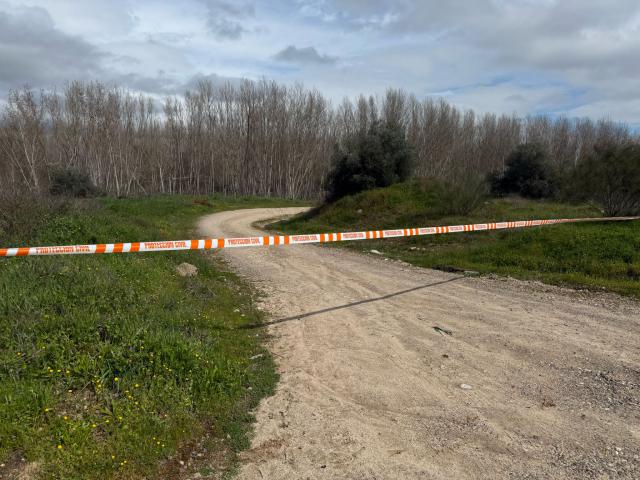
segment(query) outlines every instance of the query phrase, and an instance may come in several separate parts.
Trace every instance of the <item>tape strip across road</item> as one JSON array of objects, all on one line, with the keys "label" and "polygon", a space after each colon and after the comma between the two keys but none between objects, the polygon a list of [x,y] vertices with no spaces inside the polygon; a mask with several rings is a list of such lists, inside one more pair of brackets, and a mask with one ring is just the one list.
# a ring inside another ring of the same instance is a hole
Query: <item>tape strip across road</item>
[{"label": "tape strip across road", "polygon": [[550,219],[542,220],[532,220],[444,226],[409,228],[352,232],[323,233],[295,235],[267,236],[189,240],[77,245],[0,248],[0,257],[90,254],[124,253],[216,249],[290,245],[393,238],[493,230],[512,229],[570,223],[621,221],[640,220],[640,217],[605,217],[599,218]]}]

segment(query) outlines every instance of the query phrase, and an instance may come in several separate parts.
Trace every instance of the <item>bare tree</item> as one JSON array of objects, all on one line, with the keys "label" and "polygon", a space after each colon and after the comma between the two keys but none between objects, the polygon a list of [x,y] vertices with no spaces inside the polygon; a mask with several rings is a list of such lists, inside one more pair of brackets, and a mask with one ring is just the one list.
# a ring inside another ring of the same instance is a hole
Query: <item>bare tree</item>
[{"label": "bare tree", "polygon": [[181,97],[167,97],[160,106],[151,98],[96,83],[71,82],[62,92],[35,93],[28,88],[9,92],[8,101],[0,116],[0,187],[7,191],[45,192],[52,171],[57,169],[78,171],[87,174],[99,189],[114,195],[128,195],[158,193],[249,195],[301,198],[316,198],[322,195],[332,147],[355,133],[367,131],[376,121],[402,127],[415,154],[415,175],[455,180],[470,174],[481,176],[489,172],[504,169],[504,161],[520,142],[537,142],[544,146],[558,169],[571,168],[590,157],[598,143],[622,143],[637,140],[626,126],[605,119],[595,123],[588,119],[500,116],[463,111],[441,99],[420,100],[400,90],[389,90],[381,97],[359,97],[353,102],[347,98],[335,108],[319,91],[262,80],[257,82],[245,81],[238,85],[216,85],[203,80]]}]

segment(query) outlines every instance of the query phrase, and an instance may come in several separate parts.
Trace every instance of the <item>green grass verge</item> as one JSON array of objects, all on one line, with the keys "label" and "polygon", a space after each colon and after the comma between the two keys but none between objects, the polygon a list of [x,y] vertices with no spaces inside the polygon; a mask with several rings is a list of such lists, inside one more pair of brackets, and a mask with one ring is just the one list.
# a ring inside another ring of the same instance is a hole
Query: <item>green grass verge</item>
[{"label": "green grass verge", "polygon": [[[568,224],[507,231],[482,232],[379,241],[350,242],[343,245],[360,250],[377,249],[389,257],[403,260],[418,266],[443,269],[462,269],[539,280],[547,283],[608,290],[640,297],[640,221],[615,223]],[[510,199],[488,200],[468,216],[447,216],[447,200],[442,188],[432,183],[411,182],[347,197],[331,205],[323,206],[309,213],[275,225],[273,227],[290,233],[304,233],[420,226],[431,226],[533,219],[585,217],[598,217],[602,214],[592,206]]]},{"label": "green grass verge", "polygon": [[[248,446],[249,410],[272,390],[277,379],[272,361],[266,354],[255,330],[235,328],[261,321],[250,289],[218,262],[197,251],[116,255],[18,258],[0,259],[0,463],[5,464],[0,475],[16,475],[26,468],[39,478],[140,478],[156,474],[163,461],[204,436],[225,440],[214,444],[233,462],[233,452]],[[192,238],[193,225],[199,216],[227,209],[269,206],[290,206],[294,203],[274,200],[209,198],[198,202],[189,197],[159,197],[140,199],[106,199],[81,202],[61,213],[48,213],[34,218],[27,239],[18,231],[0,233],[1,246],[67,244]],[[197,277],[185,278],[175,275],[176,264],[189,261],[200,269]]]}]

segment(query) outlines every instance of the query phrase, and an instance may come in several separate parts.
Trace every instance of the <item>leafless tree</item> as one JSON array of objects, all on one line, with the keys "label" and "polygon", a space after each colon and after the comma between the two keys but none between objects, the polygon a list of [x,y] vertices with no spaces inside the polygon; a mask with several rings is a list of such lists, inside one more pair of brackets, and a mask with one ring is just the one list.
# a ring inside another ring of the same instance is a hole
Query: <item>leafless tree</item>
[{"label": "leafless tree", "polygon": [[35,92],[27,88],[11,92],[0,116],[0,187],[5,191],[43,192],[47,190],[51,173],[57,169],[76,170],[87,174],[101,190],[114,195],[164,193],[274,196],[293,198],[317,198],[323,194],[323,183],[334,146],[355,133],[364,132],[379,120],[403,128],[415,155],[415,175],[437,177],[452,181],[470,174],[482,176],[489,172],[503,169],[505,160],[520,142],[537,142],[544,146],[558,169],[573,167],[589,157],[599,142],[622,143],[637,139],[626,126],[609,120],[594,122],[588,119],[500,116],[463,111],[441,99],[420,100],[404,91],[389,89],[384,96],[346,99],[335,108],[319,91],[262,80],[257,82],[245,81],[238,85],[215,85],[204,80],[180,97],[167,97],[160,105],[151,98],[96,83],[71,82],[62,92]]}]

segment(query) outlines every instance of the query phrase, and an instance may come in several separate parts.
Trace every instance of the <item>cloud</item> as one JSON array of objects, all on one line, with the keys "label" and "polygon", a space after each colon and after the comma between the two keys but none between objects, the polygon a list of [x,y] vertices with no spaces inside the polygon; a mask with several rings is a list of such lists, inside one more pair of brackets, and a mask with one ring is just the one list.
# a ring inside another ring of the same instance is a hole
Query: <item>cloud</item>
[{"label": "cloud", "polygon": [[638,125],[637,108],[640,96],[636,81],[640,75],[640,3],[636,0],[458,0],[292,0],[184,0],[180,2],[145,0],[112,0],[108,2],[73,0],[0,0],[0,99],[8,89],[28,84],[36,88],[62,87],[67,80],[97,80],[160,96],[179,94],[207,77],[216,85],[228,81],[237,84],[242,77],[257,79],[264,77],[288,84],[299,82],[318,88],[337,103],[346,95],[379,94],[389,87],[400,87],[422,99],[436,91],[447,95],[447,100],[466,108],[526,115],[537,113],[606,116]]},{"label": "cloud", "polygon": [[210,33],[219,40],[236,40],[249,31],[242,23],[255,15],[255,7],[249,3],[233,3],[222,0],[204,0],[208,13],[207,22],[207,26]]},{"label": "cloud", "polygon": [[[638,113],[640,110],[640,99],[635,98],[623,100],[609,100],[595,101],[591,103],[583,105],[566,113],[570,116],[579,117],[601,118],[605,117],[615,121],[623,122],[634,128],[636,132],[640,134],[640,122],[638,118]],[[608,114],[605,112],[615,112]]]},{"label": "cloud", "polygon": [[159,95],[175,95],[184,93],[183,84],[178,79],[172,78],[160,73],[156,76],[146,76],[132,73],[115,75],[108,79],[107,83],[115,86],[128,88],[134,91],[142,92]]},{"label": "cloud", "polygon": [[137,72],[120,73],[111,66],[120,62],[136,63],[136,58],[124,58],[103,50],[75,35],[70,35],[58,29],[48,11],[40,7],[27,7],[11,8],[11,13],[1,10],[7,5],[0,2],[0,83],[1,95],[5,95],[9,89],[15,89],[27,86],[37,89],[48,89],[65,85],[67,82],[76,80],[89,81],[98,80],[110,85],[125,87],[138,91],[163,94],[171,94],[176,93],[182,82],[164,75],[150,76]]},{"label": "cloud", "polygon": [[39,7],[47,11],[54,23],[56,28],[69,34],[82,36],[93,40],[98,39],[107,39],[130,33],[137,27],[139,20],[132,12],[133,0],[111,0],[103,2],[87,0],[5,0],[0,2],[0,9],[10,12],[19,9],[23,9],[27,6],[32,7]]},{"label": "cloud", "polygon": [[203,82],[211,83],[215,87],[220,87],[228,85],[236,87],[240,86],[246,79],[235,77],[222,76],[214,73],[210,74],[206,74],[198,73],[189,78],[187,81],[182,84],[180,88],[181,92],[192,91],[196,90],[199,84]]},{"label": "cloud", "polygon": [[[604,2],[596,0],[452,0],[444,3],[438,0],[300,0],[300,14],[347,38],[364,38],[371,47],[363,45],[355,58],[361,61],[360,71],[343,76],[369,82],[368,74],[389,81],[388,72],[394,70],[393,83],[420,94],[430,91],[454,91],[450,101],[461,99],[465,105],[484,110],[494,104],[496,109],[512,109],[521,115],[561,109],[568,113],[588,112],[591,116],[601,107],[602,115],[631,120],[633,116],[623,99],[630,105],[640,98],[640,92],[634,84],[640,74],[640,4],[635,0]],[[488,79],[501,76],[511,77],[495,89],[485,86]],[[459,87],[476,84],[476,88],[464,88],[464,95]],[[586,93],[576,97],[576,90]]]},{"label": "cloud", "polygon": [[[49,11],[41,7],[16,7],[0,1],[0,91],[0,97],[4,97],[10,89],[17,89],[26,86],[37,89],[49,89],[63,86],[72,80],[100,81],[109,86],[116,86],[157,95],[180,95],[195,85],[198,79],[216,79],[221,84],[226,77],[189,73],[181,75],[177,74],[189,66],[181,57],[181,53],[160,42],[163,36],[147,36],[145,40],[110,43],[111,51],[107,51],[87,41],[78,35],[72,35],[60,30]],[[158,64],[171,69],[169,73],[158,69]],[[118,50],[127,51],[126,55],[118,54]],[[143,56],[152,55],[152,59]]]},{"label": "cloud", "polygon": [[0,84],[4,89],[18,87],[24,84],[29,84],[36,87],[77,79],[100,76],[102,72],[101,61],[109,55],[79,37],[66,34],[55,27],[52,18],[45,9],[38,7],[26,7],[12,8],[10,13],[1,10],[5,4],[0,3],[0,77]]},{"label": "cloud", "polygon": [[289,45],[289,46],[278,52],[274,57],[275,60],[285,62],[301,64],[335,64],[338,58],[324,54],[320,54],[315,47],[310,47],[298,48],[293,45]]},{"label": "cloud", "polygon": [[480,52],[490,57],[496,67],[503,66],[532,68],[537,67],[562,72],[578,68],[589,69],[600,65],[637,74],[638,64],[637,53],[640,48],[640,4],[635,0],[620,0],[614,3],[595,0],[453,0],[444,3],[438,0],[301,0],[301,11],[322,19],[329,18],[338,23],[344,31],[366,27],[374,29],[378,38],[397,43],[399,39],[412,40],[428,45],[435,43],[444,50],[464,46],[469,57]]}]

